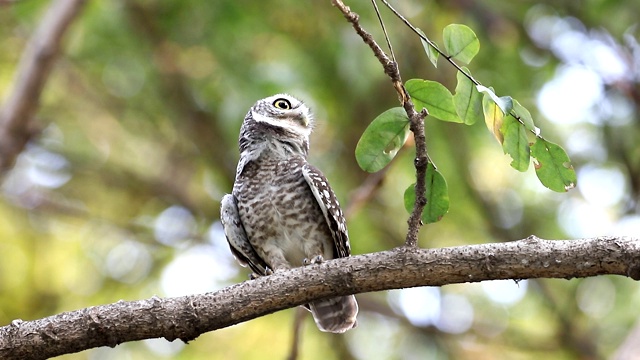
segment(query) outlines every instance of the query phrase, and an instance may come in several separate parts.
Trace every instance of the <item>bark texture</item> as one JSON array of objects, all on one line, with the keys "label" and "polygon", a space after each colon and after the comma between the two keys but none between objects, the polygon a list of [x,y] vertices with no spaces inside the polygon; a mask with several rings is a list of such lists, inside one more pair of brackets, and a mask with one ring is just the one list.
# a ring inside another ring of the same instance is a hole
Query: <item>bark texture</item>
[{"label": "bark texture", "polygon": [[124,342],[163,337],[170,341],[180,339],[186,342],[194,339],[203,333],[226,327],[284,309],[304,304],[316,299],[368,292],[420,286],[431,286],[499,279],[558,278],[566,279],[611,274],[626,276],[636,280],[640,279],[640,239],[621,237],[605,237],[576,240],[546,240],[531,237],[519,241],[435,249],[422,249],[403,247],[381,252],[327,261],[322,264],[293,269],[234,285],[212,293],[164,299],[156,297],[138,301],[125,301],[68,312],[33,321],[14,320],[11,324],[0,328],[0,359],[41,359],[102,346],[115,346]]}]

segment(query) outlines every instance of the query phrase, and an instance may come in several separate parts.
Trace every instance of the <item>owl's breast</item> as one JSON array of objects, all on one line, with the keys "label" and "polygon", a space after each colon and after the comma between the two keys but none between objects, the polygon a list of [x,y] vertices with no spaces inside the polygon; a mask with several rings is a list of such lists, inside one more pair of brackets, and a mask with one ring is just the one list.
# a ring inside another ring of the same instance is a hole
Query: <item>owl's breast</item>
[{"label": "owl's breast", "polygon": [[332,239],[320,208],[302,173],[302,166],[294,161],[281,161],[279,162],[267,162],[251,165],[247,168],[246,176],[238,180],[234,189],[234,194],[238,200],[238,210],[249,240],[252,245],[269,265],[269,251],[280,251],[290,266],[300,266],[305,258],[309,259],[318,254],[316,249],[320,248],[325,258],[332,258],[331,252],[325,254],[326,250],[331,250]]}]

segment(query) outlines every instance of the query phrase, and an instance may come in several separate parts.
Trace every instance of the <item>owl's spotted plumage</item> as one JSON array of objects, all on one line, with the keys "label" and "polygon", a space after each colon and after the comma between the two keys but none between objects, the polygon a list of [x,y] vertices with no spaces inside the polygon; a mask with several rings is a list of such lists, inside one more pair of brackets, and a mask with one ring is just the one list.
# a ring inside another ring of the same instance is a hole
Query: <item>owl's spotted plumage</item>
[{"label": "owl's spotted plumage", "polygon": [[[249,266],[255,274],[262,275],[323,260],[350,256],[350,248],[345,220],[337,200],[325,177],[319,170],[307,163],[312,118],[308,108],[300,101],[286,94],[279,94],[258,101],[250,110],[244,119],[239,138],[240,158],[237,169],[233,192],[222,199],[221,218],[230,247],[234,255],[243,266]],[[339,333],[344,332],[356,326],[357,304],[354,295],[317,301],[308,305],[320,330]]]}]

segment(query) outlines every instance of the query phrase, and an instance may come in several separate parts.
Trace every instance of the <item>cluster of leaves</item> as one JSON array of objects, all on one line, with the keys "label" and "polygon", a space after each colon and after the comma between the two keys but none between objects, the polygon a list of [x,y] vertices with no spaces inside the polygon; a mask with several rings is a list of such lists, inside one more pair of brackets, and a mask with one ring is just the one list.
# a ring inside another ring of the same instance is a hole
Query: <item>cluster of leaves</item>
[{"label": "cluster of leaves", "polygon": [[[418,111],[427,109],[431,118],[445,121],[472,125],[483,119],[488,129],[502,146],[504,152],[512,158],[511,166],[520,172],[527,171],[532,157],[537,176],[543,185],[554,191],[561,192],[567,191],[575,186],[576,174],[564,149],[542,137],[539,129],[535,126],[530,112],[517,101],[509,96],[498,97],[492,88],[485,87],[472,77],[468,68],[458,66],[453,59],[468,63],[475,57],[480,47],[479,40],[473,31],[465,25],[450,24],[443,31],[445,53],[419,29],[415,29],[420,37],[428,57],[435,68],[440,54],[458,69],[456,90],[454,95],[440,82],[420,79],[410,79],[404,85]],[[409,136],[409,119],[403,108],[398,107],[387,110],[374,119],[363,134],[356,148],[356,158],[360,167],[367,172],[377,172],[386,166],[395,156]],[[446,181],[430,159],[426,175],[426,192],[427,204],[421,219],[427,224],[438,221],[448,212],[449,199]],[[404,201],[407,211],[411,212],[415,199],[414,183],[404,192]]]}]

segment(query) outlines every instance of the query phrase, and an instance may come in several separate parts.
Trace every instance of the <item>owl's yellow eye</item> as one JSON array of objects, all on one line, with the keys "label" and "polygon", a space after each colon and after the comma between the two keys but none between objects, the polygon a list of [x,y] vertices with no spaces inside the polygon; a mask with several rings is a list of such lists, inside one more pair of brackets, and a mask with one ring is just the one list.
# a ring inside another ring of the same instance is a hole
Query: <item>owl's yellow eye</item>
[{"label": "owl's yellow eye", "polygon": [[273,106],[279,109],[285,110],[289,110],[293,107],[292,106],[289,100],[281,98],[278,98],[280,99],[276,99],[273,103]]}]

